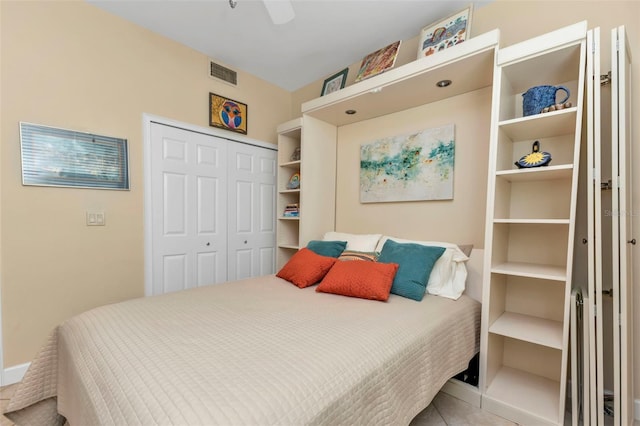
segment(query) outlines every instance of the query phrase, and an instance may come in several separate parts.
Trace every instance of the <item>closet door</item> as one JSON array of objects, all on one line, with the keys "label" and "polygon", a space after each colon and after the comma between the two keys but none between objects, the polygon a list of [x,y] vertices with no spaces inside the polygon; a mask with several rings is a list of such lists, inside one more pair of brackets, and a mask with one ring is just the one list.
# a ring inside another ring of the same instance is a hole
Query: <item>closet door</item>
[{"label": "closet door", "polygon": [[612,222],[613,250],[613,271],[612,284],[614,312],[613,330],[614,342],[614,424],[623,426],[633,423],[633,393],[632,384],[633,360],[632,353],[633,347],[632,274],[632,251],[635,244],[632,227],[632,186],[631,107],[631,97],[626,95],[629,91],[631,64],[630,50],[624,27],[612,29],[612,171],[614,182],[612,201],[614,213]]},{"label": "closet door", "polygon": [[[588,256],[585,260],[588,266],[588,286],[585,300],[583,317],[588,336],[587,348],[582,351],[584,371],[576,371],[576,375],[582,375],[582,408],[583,424],[588,425],[597,418],[597,411],[603,413],[603,398],[601,393],[598,397],[596,382],[602,382],[603,372],[602,357],[595,357],[597,349],[602,354],[602,328],[596,325],[595,306],[602,306],[602,229],[601,160],[601,133],[600,122],[601,118],[600,67],[600,29],[596,28],[587,32],[587,44],[590,48],[590,53],[587,57],[586,117],[587,121],[586,131],[587,135],[587,219],[588,227],[587,232]],[[572,412],[573,426],[578,424],[580,411],[575,397],[579,392],[574,392]],[[579,380],[572,380],[572,385],[577,387]]]},{"label": "closet door", "polygon": [[151,123],[151,171],[152,245],[151,250],[152,294],[159,294],[227,281],[227,141],[216,137],[160,124]]},{"label": "closet door", "polygon": [[276,233],[276,161],[277,151],[241,143],[229,144],[228,167],[229,190],[228,195],[228,281],[237,280],[256,276],[274,274],[276,255],[275,249]]}]

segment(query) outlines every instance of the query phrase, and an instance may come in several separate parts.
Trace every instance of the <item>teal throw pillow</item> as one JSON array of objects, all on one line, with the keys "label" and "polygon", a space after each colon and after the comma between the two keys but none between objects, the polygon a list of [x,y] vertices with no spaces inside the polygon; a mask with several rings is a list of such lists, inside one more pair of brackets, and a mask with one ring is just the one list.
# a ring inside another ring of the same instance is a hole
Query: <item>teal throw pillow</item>
[{"label": "teal throw pillow", "polygon": [[415,300],[420,301],[423,299],[428,281],[432,270],[435,263],[445,251],[445,247],[427,246],[411,243],[398,243],[389,239],[385,243],[377,262],[390,263],[397,263],[399,267],[392,285],[391,293]]},{"label": "teal throw pillow", "polygon": [[342,253],[346,247],[347,241],[325,241],[313,240],[308,243],[307,248],[319,255],[330,257],[338,258]]}]

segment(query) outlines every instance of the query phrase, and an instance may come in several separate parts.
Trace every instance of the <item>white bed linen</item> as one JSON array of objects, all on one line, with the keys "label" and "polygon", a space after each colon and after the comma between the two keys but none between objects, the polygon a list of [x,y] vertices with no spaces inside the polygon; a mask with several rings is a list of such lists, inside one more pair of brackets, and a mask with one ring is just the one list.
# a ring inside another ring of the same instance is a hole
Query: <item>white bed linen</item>
[{"label": "white bed linen", "polygon": [[427,405],[448,379],[464,369],[479,347],[480,304],[465,295],[456,301],[427,294],[421,303],[393,295],[386,303],[315,292],[315,287],[300,289],[273,275],[119,303],[98,308],[75,317],[58,326],[40,355],[35,359],[7,409],[19,424],[35,414],[40,421],[55,422],[56,408],[52,402],[57,396],[57,409],[72,425],[147,425],[160,424],[201,425],[406,424]]}]

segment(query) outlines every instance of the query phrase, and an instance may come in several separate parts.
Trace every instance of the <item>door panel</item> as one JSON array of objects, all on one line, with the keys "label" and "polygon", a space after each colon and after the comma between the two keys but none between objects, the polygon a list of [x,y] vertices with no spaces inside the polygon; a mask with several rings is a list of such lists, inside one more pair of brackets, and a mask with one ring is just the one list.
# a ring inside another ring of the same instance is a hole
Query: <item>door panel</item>
[{"label": "door panel", "polygon": [[215,137],[159,124],[151,123],[152,228],[152,280],[153,294],[158,294],[227,281],[227,252],[226,206],[227,190],[226,147],[228,142]]},{"label": "door panel", "polygon": [[630,120],[631,114],[631,98],[628,94],[631,68],[630,48],[627,39],[624,26],[612,29],[612,163],[613,175],[617,182],[613,192],[613,205],[616,212],[613,223],[613,271],[614,319],[613,324],[614,348],[614,424],[620,426],[633,423],[632,376],[633,351],[632,330],[633,317],[632,304],[633,297],[632,290],[633,277],[632,270],[632,261],[634,241],[632,225],[632,174],[631,161],[632,157]]},{"label": "door panel", "polygon": [[[603,413],[601,395],[603,389],[596,387],[596,382],[601,383],[603,371],[602,366],[602,357],[594,356],[602,345],[602,313],[596,316],[595,312],[602,304],[602,268],[601,243],[602,239],[601,212],[601,188],[600,183],[602,179],[601,160],[600,105],[600,31],[598,27],[587,32],[587,45],[591,47],[591,54],[587,56],[587,133],[587,213],[588,233],[587,242],[588,285],[586,303],[584,307],[584,320],[588,345],[588,350],[584,351],[585,372],[583,379],[582,419],[584,425],[595,423],[598,415]],[[572,425],[578,425],[578,413],[574,411]],[[578,400],[573,405],[577,407]]]},{"label": "door panel", "polygon": [[187,176],[182,174],[168,173],[164,173],[163,213],[162,215],[164,226],[164,235],[186,236],[186,220]]},{"label": "door panel", "polygon": [[276,151],[243,144],[235,144],[229,154],[229,179],[234,190],[229,192],[229,280],[272,274],[275,270],[275,213],[276,167]]},{"label": "door panel", "polygon": [[219,207],[217,204],[219,196],[219,188],[220,180],[215,178],[203,177],[197,177],[198,196],[197,198],[198,202],[197,231],[198,235],[211,235],[216,233],[216,212]]}]

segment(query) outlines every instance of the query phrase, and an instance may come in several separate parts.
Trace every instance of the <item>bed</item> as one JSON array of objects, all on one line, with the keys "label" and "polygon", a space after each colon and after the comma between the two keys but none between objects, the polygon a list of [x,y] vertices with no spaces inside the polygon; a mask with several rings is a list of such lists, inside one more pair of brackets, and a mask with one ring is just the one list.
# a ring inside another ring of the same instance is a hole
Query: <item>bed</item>
[{"label": "bed", "polygon": [[107,305],[73,317],[57,327],[32,363],[6,409],[8,418],[19,424],[124,425],[178,424],[183,425],[268,425],[407,424],[424,409],[449,378],[464,370],[479,348],[480,311],[479,292],[478,250],[473,252],[468,267],[467,291],[456,300],[427,293],[420,302],[391,294],[385,302],[319,292],[315,286],[300,288],[275,275],[254,278]]}]

